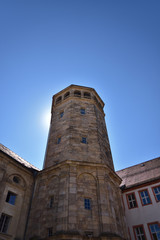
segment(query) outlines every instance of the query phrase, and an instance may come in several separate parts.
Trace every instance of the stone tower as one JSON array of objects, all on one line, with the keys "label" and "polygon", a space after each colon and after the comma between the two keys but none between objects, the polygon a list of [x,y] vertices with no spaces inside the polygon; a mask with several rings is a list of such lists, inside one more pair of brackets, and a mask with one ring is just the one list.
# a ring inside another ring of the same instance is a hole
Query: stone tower
[{"label": "stone tower", "polygon": [[121,193],[119,187],[121,180],[115,173],[104,117],[105,115],[103,111],[104,103],[93,88],[72,85],[53,96],[51,123],[50,128],[44,164],[44,169],[37,175],[35,187],[28,224],[27,239],[35,238],[42,239],[72,239],[76,240],[81,239],[127,239],[125,224],[124,213],[121,200]]}]

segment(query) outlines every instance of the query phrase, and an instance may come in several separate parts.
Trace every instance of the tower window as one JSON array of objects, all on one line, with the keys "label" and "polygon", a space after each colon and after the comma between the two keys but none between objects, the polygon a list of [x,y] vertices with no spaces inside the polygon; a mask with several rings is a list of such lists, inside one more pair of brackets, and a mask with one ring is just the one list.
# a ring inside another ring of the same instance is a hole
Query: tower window
[{"label": "tower window", "polygon": [[80,111],[81,114],[84,115],[85,115],[85,109],[83,107]]},{"label": "tower window", "polygon": [[60,112],[60,118],[62,118],[64,114],[64,111]]},{"label": "tower window", "polygon": [[50,197],[49,208],[52,208],[54,203],[54,196],[52,196]]},{"label": "tower window", "polygon": [[89,92],[84,92],[84,96],[85,98],[89,98],[90,100],[91,96]]},{"label": "tower window", "polygon": [[61,96],[56,99],[56,104],[60,103],[62,101],[62,97]]},{"label": "tower window", "polygon": [[74,96],[79,97],[81,97],[81,92],[76,90],[75,92],[74,90]]},{"label": "tower window", "polygon": [[57,140],[57,144],[60,144],[61,140],[61,138],[60,136]]},{"label": "tower window", "polygon": [[1,214],[0,223],[0,232],[5,233],[7,233],[8,228],[11,218],[12,217],[7,215],[3,213]]},{"label": "tower window", "polygon": [[53,232],[52,228],[48,228],[48,235],[49,237],[53,236]]},{"label": "tower window", "polygon": [[87,198],[85,198],[84,201],[84,208],[90,210],[91,210],[91,199]]},{"label": "tower window", "polygon": [[69,97],[70,96],[70,92],[66,92],[68,93],[65,93],[64,98],[65,99]]},{"label": "tower window", "polygon": [[11,205],[15,205],[16,196],[17,195],[9,191],[7,195],[6,202],[10,203]]},{"label": "tower window", "polygon": [[85,144],[87,144],[87,138],[86,137],[82,137],[82,138],[81,142]]}]

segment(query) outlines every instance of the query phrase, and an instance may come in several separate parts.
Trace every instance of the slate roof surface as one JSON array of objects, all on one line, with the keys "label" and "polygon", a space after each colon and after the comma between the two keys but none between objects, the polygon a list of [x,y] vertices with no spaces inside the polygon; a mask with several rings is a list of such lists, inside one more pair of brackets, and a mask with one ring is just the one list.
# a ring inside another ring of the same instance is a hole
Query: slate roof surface
[{"label": "slate roof surface", "polygon": [[152,181],[158,179],[160,179],[160,157],[152,160],[147,161],[124,169],[116,172],[118,175],[122,180],[121,186],[124,186],[125,184],[125,188],[129,188],[135,186]]},{"label": "slate roof surface", "polygon": [[34,169],[35,170],[40,171],[40,170],[25,160],[12,151],[6,147],[4,145],[0,144],[0,151],[1,151],[9,156],[21,164],[30,169]]}]

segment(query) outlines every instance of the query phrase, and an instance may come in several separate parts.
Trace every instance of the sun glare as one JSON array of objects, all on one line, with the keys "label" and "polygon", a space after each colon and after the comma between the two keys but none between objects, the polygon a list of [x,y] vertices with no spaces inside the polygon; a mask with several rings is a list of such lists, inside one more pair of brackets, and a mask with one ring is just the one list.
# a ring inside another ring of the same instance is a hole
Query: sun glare
[{"label": "sun glare", "polygon": [[49,128],[51,116],[50,110],[49,110],[45,112],[44,112],[42,116],[42,124],[44,128],[48,130]]}]

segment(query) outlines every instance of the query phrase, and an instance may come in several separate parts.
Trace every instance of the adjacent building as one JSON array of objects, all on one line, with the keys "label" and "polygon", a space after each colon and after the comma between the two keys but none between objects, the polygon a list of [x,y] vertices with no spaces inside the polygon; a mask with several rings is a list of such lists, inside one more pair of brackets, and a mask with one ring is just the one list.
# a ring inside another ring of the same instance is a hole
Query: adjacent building
[{"label": "adjacent building", "polygon": [[128,168],[118,171],[117,173],[121,178],[123,180],[121,184],[121,188],[123,196],[123,200],[125,212],[130,239],[154,239],[152,240],[160,239],[160,179],[160,158],[157,158]]}]

